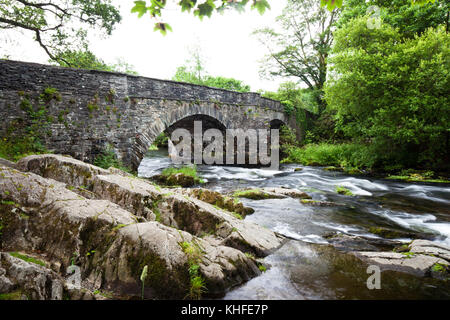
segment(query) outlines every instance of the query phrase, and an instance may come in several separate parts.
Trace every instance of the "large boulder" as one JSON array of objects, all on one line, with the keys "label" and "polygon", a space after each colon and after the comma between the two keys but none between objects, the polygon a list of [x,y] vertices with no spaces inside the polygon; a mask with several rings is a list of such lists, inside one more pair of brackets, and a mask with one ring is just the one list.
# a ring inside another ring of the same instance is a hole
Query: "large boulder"
[{"label": "large boulder", "polygon": [[[24,158],[18,163],[19,167],[41,174],[45,177],[50,177],[66,183],[70,183],[78,194],[85,195],[79,192],[77,183],[83,182],[88,187],[87,191],[93,193],[96,198],[108,200],[117,204],[137,217],[142,221],[158,221],[165,225],[185,231],[197,236],[213,235],[221,240],[222,244],[253,253],[260,257],[266,256],[282,245],[282,239],[273,232],[258,225],[240,220],[251,210],[237,203],[230,203],[231,199],[226,200],[211,192],[187,191],[180,189],[168,189],[157,186],[148,181],[128,175],[118,174],[111,169],[105,170],[76,160],[55,155],[39,155]],[[72,172],[77,172],[86,178],[78,180],[73,177]],[[48,170],[50,162],[58,170],[54,173]],[[219,205],[211,204],[216,196]]]},{"label": "large boulder", "polygon": [[[20,163],[21,168],[26,168],[43,175],[47,178],[28,172],[23,172],[7,167],[0,167],[0,223],[2,227],[0,246],[5,251],[20,251],[37,254],[50,264],[55,272],[63,273],[72,263],[80,267],[83,275],[93,289],[111,290],[118,295],[140,295],[141,286],[140,275],[145,264],[149,269],[149,276],[145,286],[145,296],[153,298],[185,298],[191,289],[190,270],[192,266],[188,252],[183,247],[183,243],[193,243],[202,249],[198,263],[198,273],[204,280],[207,293],[218,297],[231,287],[238,285],[260,274],[257,262],[248,252],[262,257],[280,246],[283,240],[269,230],[241,220],[228,211],[170,189],[164,189],[138,178],[84,164],[72,159],[62,161],[61,165],[64,169],[47,170],[49,164],[57,168],[60,155],[31,156],[29,164],[24,158]],[[84,183],[96,199],[88,199],[76,191],[77,183]],[[76,177],[70,168],[77,172],[85,172],[82,179]],[[39,168],[40,158],[45,169]]]}]

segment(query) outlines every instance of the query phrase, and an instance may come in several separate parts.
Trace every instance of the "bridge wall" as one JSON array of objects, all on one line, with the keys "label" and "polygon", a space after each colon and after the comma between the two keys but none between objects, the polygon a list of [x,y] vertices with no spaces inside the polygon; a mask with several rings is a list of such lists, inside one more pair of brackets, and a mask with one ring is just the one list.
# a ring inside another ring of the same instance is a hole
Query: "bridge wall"
[{"label": "bridge wall", "polygon": [[[146,151],[156,137],[169,126],[189,115],[208,115],[217,119],[228,128],[256,129],[268,128],[271,120],[277,119],[287,123],[287,119],[279,102],[262,97],[256,93],[243,93],[189,84],[101,71],[71,69],[39,64],[4,60],[0,60],[0,116],[2,120],[0,128],[1,137],[13,133],[40,109],[45,110],[45,120],[41,127],[46,131],[44,142],[47,148],[57,153],[67,154],[81,160],[91,162],[106,146],[111,146],[124,163],[137,168]],[[58,91],[53,94],[45,94],[46,88],[54,88]]]}]

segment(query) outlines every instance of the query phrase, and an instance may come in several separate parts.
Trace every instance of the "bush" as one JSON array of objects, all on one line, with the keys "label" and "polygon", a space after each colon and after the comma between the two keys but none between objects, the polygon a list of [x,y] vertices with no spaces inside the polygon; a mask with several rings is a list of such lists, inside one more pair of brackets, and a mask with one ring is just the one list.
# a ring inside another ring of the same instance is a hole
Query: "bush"
[{"label": "bush", "polygon": [[111,167],[113,167],[129,173],[133,173],[133,170],[125,166],[117,157],[113,149],[109,146],[106,149],[95,158],[93,164],[104,169],[108,169]]},{"label": "bush", "polygon": [[359,168],[372,168],[375,162],[376,158],[370,147],[364,145],[347,143],[348,144],[331,144],[324,143],[320,144],[310,144],[302,148],[296,147],[290,147],[288,151],[289,157],[283,161],[286,162],[301,163],[305,165],[330,166],[335,166]]}]

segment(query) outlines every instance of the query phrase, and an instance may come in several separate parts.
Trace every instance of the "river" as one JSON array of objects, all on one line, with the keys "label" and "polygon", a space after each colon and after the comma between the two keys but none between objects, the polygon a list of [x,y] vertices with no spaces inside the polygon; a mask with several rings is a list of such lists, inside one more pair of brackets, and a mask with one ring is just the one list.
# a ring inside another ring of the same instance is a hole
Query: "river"
[{"label": "river", "polygon": [[[377,238],[378,236],[369,232],[370,227],[384,227],[411,234],[426,235],[436,241],[450,246],[450,186],[442,184],[407,183],[362,176],[350,176],[340,172],[331,172],[319,167],[311,167],[295,165],[282,165],[279,171],[233,167],[224,167],[200,165],[197,170],[206,183],[202,187],[224,193],[243,188],[276,187],[294,188],[308,193],[315,200],[335,202],[340,206],[323,207],[303,205],[298,199],[242,200],[245,205],[255,209],[255,213],[246,217],[245,221],[250,221],[292,238],[284,246],[263,260],[270,268],[260,276],[229,292],[224,299],[395,299],[450,298],[449,286],[428,278],[418,278],[401,273],[383,272],[381,290],[368,290],[366,286],[367,273],[360,261],[327,246],[328,240],[323,237],[333,231],[346,234]],[[171,165],[166,150],[150,151],[143,160],[138,171],[140,177],[150,177]],[[338,195],[335,190],[335,186],[344,186],[352,192],[354,196]],[[410,238],[395,239],[410,243]],[[298,167],[303,167],[301,171],[293,171]]]}]

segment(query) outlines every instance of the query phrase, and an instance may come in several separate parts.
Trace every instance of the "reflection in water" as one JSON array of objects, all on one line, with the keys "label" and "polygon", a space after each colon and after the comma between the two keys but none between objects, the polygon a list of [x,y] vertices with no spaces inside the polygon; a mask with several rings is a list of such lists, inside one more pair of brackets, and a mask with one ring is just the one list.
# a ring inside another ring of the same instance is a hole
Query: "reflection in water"
[{"label": "reflection in water", "polygon": [[[405,298],[449,298],[449,288],[442,288],[434,284],[432,279],[419,279],[408,275],[383,271],[382,290],[368,291],[365,282],[368,276],[364,267],[360,260],[339,252],[331,247],[323,236],[332,231],[337,231],[345,234],[379,238],[370,232],[370,227],[381,226],[411,234],[426,235],[435,241],[450,245],[450,186],[405,183],[361,177],[349,176],[339,172],[329,172],[316,167],[304,167],[302,171],[294,172],[295,165],[283,165],[279,171],[233,167],[198,166],[199,173],[207,182],[203,187],[225,193],[242,188],[269,187],[283,187],[299,189],[311,195],[313,199],[338,203],[341,206],[323,207],[303,205],[298,199],[242,200],[246,205],[255,209],[255,214],[246,217],[247,220],[269,228],[292,239],[301,241],[290,241],[279,250],[263,260],[272,267],[261,276],[230,292],[224,299],[364,299],[381,298],[388,299]],[[148,177],[157,174],[163,169],[171,165],[166,150],[152,152],[143,160],[139,169],[139,176]],[[351,190],[355,197],[339,195],[335,191],[336,186],[343,186]],[[407,241],[412,240],[404,238],[398,240]]]}]

